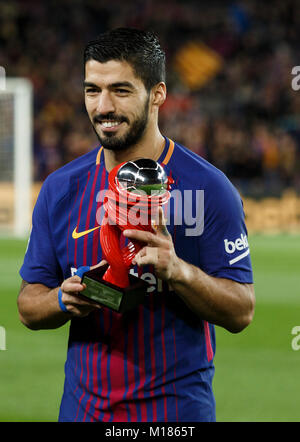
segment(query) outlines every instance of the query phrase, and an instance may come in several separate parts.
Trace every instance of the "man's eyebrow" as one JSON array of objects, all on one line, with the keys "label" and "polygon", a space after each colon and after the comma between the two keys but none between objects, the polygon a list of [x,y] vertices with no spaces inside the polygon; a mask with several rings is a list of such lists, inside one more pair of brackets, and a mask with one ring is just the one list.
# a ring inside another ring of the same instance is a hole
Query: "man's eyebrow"
[{"label": "man's eyebrow", "polygon": [[100,87],[95,84],[91,82],[85,81],[84,82],[84,87],[91,87],[98,88]]},{"label": "man's eyebrow", "polygon": [[[114,89],[118,88],[125,87],[132,89],[135,89],[134,85],[130,82],[126,81],[122,82],[116,82],[109,85],[108,87]],[[95,88],[100,89],[100,87],[93,83],[88,81],[84,81],[84,87],[91,87]]]},{"label": "man's eyebrow", "polygon": [[119,88],[126,87],[131,89],[135,89],[134,85],[130,82],[126,81],[122,82],[116,82],[111,84],[110,87],[113,88]]}]

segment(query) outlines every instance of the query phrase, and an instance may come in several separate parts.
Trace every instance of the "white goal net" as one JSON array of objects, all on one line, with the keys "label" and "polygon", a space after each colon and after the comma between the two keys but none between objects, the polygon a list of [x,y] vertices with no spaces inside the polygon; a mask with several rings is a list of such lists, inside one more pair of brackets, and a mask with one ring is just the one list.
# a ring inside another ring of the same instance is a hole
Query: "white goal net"
[{"label": "white goal net", "polygon": [[18,78],[7,78],[5,82],[5,88],[1,88],[0,93],[0,233],[2,236],[7,234],[19,237],[27,237],[30,229],[31,221],[31,196],[32,174],[32,84],[26,79]]}]

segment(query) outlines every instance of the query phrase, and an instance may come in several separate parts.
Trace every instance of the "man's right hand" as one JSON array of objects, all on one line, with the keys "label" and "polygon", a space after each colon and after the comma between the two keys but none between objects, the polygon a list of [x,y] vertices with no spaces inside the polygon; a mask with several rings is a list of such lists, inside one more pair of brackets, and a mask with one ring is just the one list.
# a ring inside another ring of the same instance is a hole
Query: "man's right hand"
[{"label": "man's right hand", "polygon": [[[81,283],[81,277],[74,275],[63,282],[61,286],[62,295],[61,299],[70,314],[77,317],[83,317],[87,316],[90,312],[96,309],[101,309],[100,305],[94,302],[80,296],[81,292],[84,296],[84,292],[86,285]],[[90,270],[106,265],[107,265],[107,260],[103,260],[95,266],[90,267]]]},{"label": "man's right hand", "polygon": [[[91,311],[102,308],[98,304],[80,295],[84,293],[85,284],[81,284],[81,278],[76,275],[63,281],[60,288],[62,292],[61,296],[61,300],[67,309],[67,313],[62,310],[59,304],[58,297],[58,292],[59,288],[52,289],[40,283],[29,283],[23,280],[18,298],[18,307],[20,319],[24,325],[33,330],[58,328],[64,324],[73,317],[86,317]],[[92,269],[108,264],[104,259],[101,262],[90,268]]]},{"label": "man's right hand", "polygon": [[61,288],[62,294],[61,299],[66,308],[71,315],[77,317],[84,317],[88,315],[92,311],[96,309],[100,309],[102,307],[94,302],[90,301],[86,298],[81,297],[80,294],[85,292],[86,285],[81,283],[81,278],[76,275],[67,279],[62,283]]}]

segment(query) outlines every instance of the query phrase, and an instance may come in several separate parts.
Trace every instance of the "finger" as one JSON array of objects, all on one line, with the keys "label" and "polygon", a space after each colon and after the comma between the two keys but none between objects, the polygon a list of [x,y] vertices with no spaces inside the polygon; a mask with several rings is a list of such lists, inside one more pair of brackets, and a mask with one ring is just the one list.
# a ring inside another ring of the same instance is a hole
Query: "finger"
[{"label": "finger", "polygon": [[[88,316],[94,309],[95,311],[95,306],[87,305],[88,306],[70,305],[72,304],[68,305],[68,310],[72,315],[73,316],[82,318]],[[100,306],[99,307],[100,309]]]},{"label": "finger", "polygon": [[97,264],[95,266],[91,266],[90,269],[90,270],[94,270],[93,269],[107,265],[108,263],[107,261],[103,259],[104,260],[102,260]]},{"label": "finger", "polygon": [[158,261],[158,248],[156,247],[146,247],[136,255],[135,259],[136,263],[138,266],[151,265],[157,265]]},{"label": "finger", "polygon": [[97,308],[101,308],[101,306],[86,298],[83,295],[79,294],[78,295],[74,293],[72,294],[64,293],[63,291],[62,299],[64,303],[64,304],[75,307],[80,308],[84,307]]},{"label": "finger", "polygon": [[162,207],[159,207],[158,210],[158,219],[157,232],[159,232],[168,237],[170,235],[166,226],[166,221]]},{"label": "finger", "polygon": [[144,247],[136,254],[131,263],[134,265],[137,264],[136,257],[138,257],[138,259],[139,259],[146,255],[147,253],[147,247]]},{"label": "finger", "polygon": [[149,248],[150,247],[145,246],[147,247],[144,247],[136,254],[140,257],[142,257],[146,255]]},{"label": "finger", "polygon": [[102,308],[101,305],[92,300],[91,300],[84,296],[84,291],[82,294],[78,294],[74,296],[74,305],[76,304],[77,306],[84,307],[96,308],[100,309]]},{"label": "finger", "polygon": [[143,242],[149,245],[149,246],[156,247],[163,245],[164,242],[162,238],[153,233],[145,231],[142,231],[134,229],[125,229],[123,233],[124,236],[138,241]]},{"label": "finger", "polygon": [[62,284],[61,288],[62,292],[70,294],[83,291],[86,287],[86,286],[80,283],[75,281],[73,282],[69,280],[68,282],[66,281]]},{"label": "finger", "polygon": [[81,277],[78,275],[73,275],[73,276],[67,279],[66,279],[64,283],[74,282],[77,283],[75,282],[79,282],[81,281]]}]

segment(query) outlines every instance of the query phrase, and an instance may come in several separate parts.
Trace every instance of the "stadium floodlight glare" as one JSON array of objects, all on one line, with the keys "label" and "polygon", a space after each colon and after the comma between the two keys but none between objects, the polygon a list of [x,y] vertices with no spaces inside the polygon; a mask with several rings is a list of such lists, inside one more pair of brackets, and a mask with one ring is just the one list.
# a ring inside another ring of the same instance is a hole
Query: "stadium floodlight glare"
[{"label": "stadium floodlight glare", "polygon": [[0,90],[0,228],[1,232],[11,233],[17,237],[27,237],[29,232],[31,221],[31,196],[32,174],[32,84],[28,79],[22,78],[6,78],[5,85],[5,90]]}]

